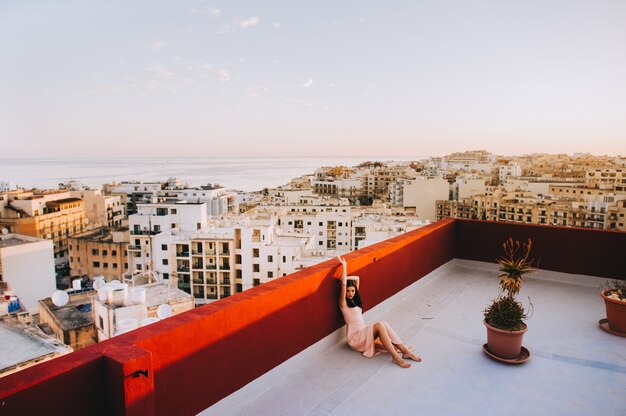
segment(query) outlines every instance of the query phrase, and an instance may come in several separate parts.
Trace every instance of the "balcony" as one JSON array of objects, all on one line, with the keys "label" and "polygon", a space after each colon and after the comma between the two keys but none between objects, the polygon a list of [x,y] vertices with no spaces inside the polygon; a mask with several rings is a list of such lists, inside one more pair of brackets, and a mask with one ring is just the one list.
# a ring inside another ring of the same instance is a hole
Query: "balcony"
[{"label": "balcony", "polygon": [[160,233],[160,231],[150,230],[147,229],[143,230],[137,230],[131,229],[130,231],[130,235],[156,235]]},{"label": "balcony", "polygon": [[[626,246],[626,233],[533,225],[447,219],[346,255],[352,273],[360,275],[367,322],[386,318],[425,360],[406,371],[390,364],[384,354],[369,361],[345,346],[343,322],[336,306],[339,287],[333,277],[341,273],[334,259],[92,346],[0,379],[0,401],[6,414],[60,414],[70,410],[77,414],[258,414],[475,414],[479,413],[556,414],[622,414],[626,404],[622,386],[626,385],[626,360],[624,339],[601,332],[596,322],[606,314],[597,289],[603,278],[623,278],[622,254]],[[536,308],[524,343],[533,355],[529,363],[515,368],[490,361],[481,351],[485,338],[481,311],[498,290],[493,259],[500,255],[502,241],[509,236],[519,239],[531,237],[542,271],[528,278],[520,300],[529,294]],[[42,400],[63,397],[67,391],[80,391],[70,406],[64,400]],[[269,332],[279,332],[281,337],[267,337]],[[206,374],[220,374],[219,381]]]}]

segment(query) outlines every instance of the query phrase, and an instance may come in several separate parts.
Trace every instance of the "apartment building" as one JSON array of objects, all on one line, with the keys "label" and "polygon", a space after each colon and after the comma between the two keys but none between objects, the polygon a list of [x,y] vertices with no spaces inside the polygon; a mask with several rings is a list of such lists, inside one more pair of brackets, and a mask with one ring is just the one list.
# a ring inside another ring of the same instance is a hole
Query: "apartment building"
[{"label": "apartment building", "polygon": [[83,200],[88,222],[90,227],[110,227],[114,228],[121,227],[125,218],[124,205],[122,204],[120,196],[107,195],[103,195],[101,190],[97,189],[86,189],[84,190],[76,190],[70,191],[70,197],[77,198]]},{"label": "apartment building", "polygon": [[453,218],[476,219],[474,218],[475,212],[472,208],[472,203],[468,197],[468,199],[454,200],[436,200],[436,221],[440,220],[444,218]]},{"label": "apartment building", "polygon": [[71,275],[76,276],[87,276],[91,278],[102,276],[107,282],[116,279],[121,280],[128,269],[128,256],[129,232],[128,228],[120,228],[112,229],[105,226],[75,235],[68,239],[69,263]]},{"label": "apartment building", "polygon": [[206,203],[207,215],[214,216],[230,213],[239,213],[238,201],[236,192],[229,191],[222,187],[213,185],[194,187],[183,184],[176,178],[172,178],[166,183],[129,182],[115,183],[104,185],[107,193],[120,196],[122,202],[126,207],[127,215],[138,213],[138,205],[157,202],[164,199],[173,200],[183,200],[195,203]]},{"label": "apartment building", "polygon": [[618,191],[626,191],[626,168],[618,167],[608,168],[587,168],[586,171],[585,180],[590,186],[600,188],[612,188]]},{"label": "apartment building", "polygon": [[362,248],[388,239],[430,224],[430,221],[422,221],[413,216],[407,215],[394,215],[367,213],[363,213],[352,220],[352,234],[354,238],[353,247],[354,250]]},{"label": "apartment building", "polygon": [[365,194],[370,197],[375,198],[388,198],[389,185],[397,179],[410,179],[415,178],[419,175],[416,171],[408,166],[398,165],[388,165],[370,169],[364,176],[364,180]]},{"label": "apartment building", "polygon": [[130,272],[137,271],[141,272],[154,271],[155,264],[152,259],[162,243],[159,234],[173,231],[185,233],[198,231],[207,225],[207,203],[189,203],[185,201],[173,200],[161,200],[160,202],[148,204],[137,204],[137,213],[129,216],[129,226],[130,238],[128,247],[129,267]]},{"label": "apartment building", "polygon": [[500,165],[498,168],[498,178],[500,183],[504,183],[508,177],[518,177],[522,175],[522,167],[518,164],[507,164],[505,165]]},{"label": "apartment building", "polygon": [[366,176],[369,170],[360,170],[350,169],[343,167],[337,167],[335,168],[321,168],[317,170],[311,183],[313,191],[317,194],[338,197],[348,198],[352,201],[356,201],[356,199],[365,195],[364,183],[366,180]]},{"label": "apartment building", "polygon": [[54,245],[54,257],[56,264],[67,263],[68,246],[67,238],[85,230],[89,224],[83,200],[71,197],[69,191],[52,191],[37,193],[30,191],[19,190],[1,194],[0,215],[0,228],[6,228],[12,233],[27,235],[38,238],[44,238],[52,240]]},{"label": "apartment building", "polygon": [[137,204],[145,203],[149,203],[154,195],[164,188],[164,184],[160,182],[130,182],[124,181],[122,182],[114,182],[103,185],[103,190],[105,194],[113,196],[118,196],[126,214],[127,215],[131,215],[137,212]]},{"label": "apartment building", "polygon": [[52,336],[61,342],[70,347],[75,351],[96,343],[97,341],[97,334],[94,324],[92,308],[97,291],[90,289],[67,290],[69,300],[66,305],[61,306],[55,305],[49,296],[38,301],[39,324],[39,328],[48,335]]},{"label": "apartment building", "polygon": [[413,211],[419,220],[424,220],[435,221],[436,217],[436,200],[448,200],[450,195],[450,185],[445,179],[433,177],[426,177],[422,176],[413,180],[407,181],[404,184],[402,206]]},{"label": "apartment building", "polygon": [[3,234],[0,237],[0,292],[11,291],[18,296],[23,307],[30,313],[36,313],[39,299],[50,296],[56,288],[53,248],[53,241],[17,234]]},{"label": "apartment building", "polygon": [[[98,342],[123,334],[139,327],[151,324],[159,320],[159,307],[166,305],[173,316],[190,310],[195,307],[194,300],[191,295],[175,287],[172,280],[164,282],[155,282],[133,286],[115,283],[108,283],[98,289],[98,296],[94,298],[93,307],[94,324]],[[118,300],[108,296],[107,288],[123,293]]]},{"label": "apartment building", "polygon": [[607,225],[607,229],[611,230],[626,231],[626,201],[620,200],[615,204],[608,207]]}]

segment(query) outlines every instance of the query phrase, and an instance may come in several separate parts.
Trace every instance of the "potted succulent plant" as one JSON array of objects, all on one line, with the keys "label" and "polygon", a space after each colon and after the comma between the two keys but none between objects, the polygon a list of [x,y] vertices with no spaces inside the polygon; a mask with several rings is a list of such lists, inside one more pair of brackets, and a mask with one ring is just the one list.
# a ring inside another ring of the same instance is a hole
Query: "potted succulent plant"
[{"label": "potted succulent plant", "polygon": [[603,325],[608,325],[609,332],[610,332],[616,335],[626,336],[626,281],[614,280],[606,284],[606,289],[601,292],[601,295],[605,303],[607,318],[599,321],[601,328],[606,330]]},{"label": "potted succulent plant", "polygon": [[519,358],[522,352],[522,337],[527,330],[527,326],[524,321],[529,316],[524,307],[516,298],[522,286],[524,275],[536,271],[532,266],[533,260],[529,258],[532,245],[531,238],[523,243],[509,238],[503,243],[504,255],[497,260],[499,264],[500,294],[484,311],[484,323],[487,329],[487,343],[484,347],[486,352],[490,355],[505,360],[515,360]]}]

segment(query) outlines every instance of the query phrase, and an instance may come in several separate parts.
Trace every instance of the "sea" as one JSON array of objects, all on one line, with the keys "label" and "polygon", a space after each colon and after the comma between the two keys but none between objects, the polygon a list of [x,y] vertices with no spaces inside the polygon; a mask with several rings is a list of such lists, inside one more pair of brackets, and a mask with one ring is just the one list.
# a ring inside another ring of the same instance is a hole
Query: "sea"
[{"label": "sea", "polygon": [[103,184],[115,181],[163,181],[175,177],[192,186],[211,184],[218,184],[229,189],[244,191],[256,191],[266,188],[276,187],[288,183],[292,178],[313,173],[317,168],[325,166],[353,166],[368,160],[402,160],[404,159],[349,158],[275,157],[277,158],[255,157],[183,157],[179,158],[49,158],[27,159],[0,159],[0,182],[7,182],[15,187],[49,189],[57,189],[58,185],[72,180],[93,188],[101,188]]}]

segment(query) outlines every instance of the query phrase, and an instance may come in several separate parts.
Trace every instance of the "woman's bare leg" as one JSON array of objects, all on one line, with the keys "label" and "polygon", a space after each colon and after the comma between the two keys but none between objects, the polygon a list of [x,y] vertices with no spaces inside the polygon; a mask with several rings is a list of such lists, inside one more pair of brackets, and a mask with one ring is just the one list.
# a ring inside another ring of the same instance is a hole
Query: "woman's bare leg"
[{"label": "woman's bare leg", "polygon": [[392,356],[392,361],[396,364],[404,368],[409,368],[410,364],[405,361],[396,351],[390,337],[384,324],[378,322],[373,325],[374,337],[380,339],[383,345]]},{"label": "woman's bare leg", "polygon": [[404,344],[399,336],[390,325],[385,321],[379,322],[384,325],[394,347],[402,353],[403,358],[413,360],[417,362],[421,361],[421,358],[412,353],[412,351]]},{"label": "woman's bare leg", "polygon": [[392,344],[399,349],[402,353],[402,357],[406,359],[410,359],[414,361],[418,362],[422,361],[420,357],[414,354],[410,351],[406,345],[402,344],[394,344],[396,343]]}]

